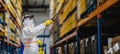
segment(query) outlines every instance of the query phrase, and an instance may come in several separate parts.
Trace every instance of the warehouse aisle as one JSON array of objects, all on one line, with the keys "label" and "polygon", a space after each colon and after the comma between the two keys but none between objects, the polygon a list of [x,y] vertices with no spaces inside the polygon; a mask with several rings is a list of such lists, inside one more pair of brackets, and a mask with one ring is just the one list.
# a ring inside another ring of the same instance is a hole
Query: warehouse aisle
[{"label": "warehouse aisle", "polygon": [[120,0],[0,0],[0,54],[120,54],[120,8]]},{"label": "warehouse aisle", "polygon": [[[34,19],[35,25],[40,25],[38,24],[42,23],[48,19],[49,19],[49,10],[45,11],[47,12],[42,12],[38,10],[39,11],[34,11],[30,10],[29,12],[25,12],[24,14],[29,13],[33,14],[35,16]],[[46,54],[49,54],[50,52],[50,39],[49,34],[50,36],[49,31],[49,27],[47,27],[45,34],[46,38],[45,36],[45,42],[44,42],[46,45]],[[43,39],[44,33],[44,29],[40,34],[39,39],[41,39],[43,42],[44,37]],[[42,36],[42,37],[41,38],[41,36]]]}]

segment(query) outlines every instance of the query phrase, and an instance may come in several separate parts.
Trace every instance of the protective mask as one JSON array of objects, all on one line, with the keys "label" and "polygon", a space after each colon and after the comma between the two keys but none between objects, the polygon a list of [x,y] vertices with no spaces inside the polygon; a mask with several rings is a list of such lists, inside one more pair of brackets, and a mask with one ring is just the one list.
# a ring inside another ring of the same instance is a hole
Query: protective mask
[{"label": "protective mask", "polygon": [[23,25],[25,26],[29,26],[34,27],[34,23],[32,19],[31,21],[30,18],[28,18],[24,20]]}]

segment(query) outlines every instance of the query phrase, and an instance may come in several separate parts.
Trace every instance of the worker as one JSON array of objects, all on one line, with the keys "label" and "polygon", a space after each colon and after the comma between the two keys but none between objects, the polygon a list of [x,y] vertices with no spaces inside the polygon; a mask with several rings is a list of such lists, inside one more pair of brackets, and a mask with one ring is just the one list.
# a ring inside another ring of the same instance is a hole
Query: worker
[{"label": "worker", "polygon": [[21,36],[20,37],[22,42],[24,46],[24,49],[23,54],[38,54],[38,50],[39,50],[36,36],[38,36],[43,29],[47,26],[51,24],[52,24],[52,20],[48,20],[43,23],[36,26],[35,25],[33,21],[34,16],[32,15],[26,15],[22,18],[24,18],[22,22],[23,22],[23,28],[21,32]]},{"label": "worker", "polygon": [[42,41],[39,39],[38,38],[37,43],[39,44],[38,48],[39,46],[39,53],[37,54],[44,54],[43,45]]}]

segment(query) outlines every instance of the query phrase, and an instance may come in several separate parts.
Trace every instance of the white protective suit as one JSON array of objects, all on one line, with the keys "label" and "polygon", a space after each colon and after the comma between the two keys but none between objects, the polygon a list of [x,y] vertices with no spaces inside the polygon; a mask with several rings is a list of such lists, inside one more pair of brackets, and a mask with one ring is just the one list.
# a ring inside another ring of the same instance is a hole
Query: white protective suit
[{"label": "white protective suit", "polygon": [[43,30],[46,26],[44,24],[40,24],[34,27],[34,23],[33,20],[29,20],[29,18],[27,19],[25,19],[23,23],[23,25],[24,25],[26,26],[22,29],[21,36],[21,40],[24,45],[24,49],[23,54],[38,54],[38,50],[39,52],[38,48],[39,49],[38,45],[37,40],[39,40],[35,37],[38,36],[40,34],[41,30]]}]

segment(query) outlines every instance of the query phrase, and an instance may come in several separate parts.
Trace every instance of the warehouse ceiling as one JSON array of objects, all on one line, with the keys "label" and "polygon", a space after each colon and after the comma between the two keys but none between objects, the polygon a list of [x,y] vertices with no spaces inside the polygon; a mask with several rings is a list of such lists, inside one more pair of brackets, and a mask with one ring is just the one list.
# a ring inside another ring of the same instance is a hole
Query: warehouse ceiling
[{"label": "warehouse ceiling", "polygon": [[33,9],[45,9],[49,8],[49,4],[50,0],[23,0],[23,8],[24,10]]}]

